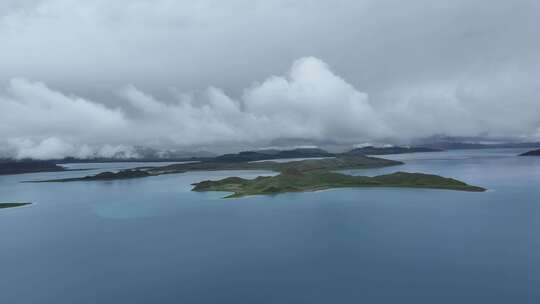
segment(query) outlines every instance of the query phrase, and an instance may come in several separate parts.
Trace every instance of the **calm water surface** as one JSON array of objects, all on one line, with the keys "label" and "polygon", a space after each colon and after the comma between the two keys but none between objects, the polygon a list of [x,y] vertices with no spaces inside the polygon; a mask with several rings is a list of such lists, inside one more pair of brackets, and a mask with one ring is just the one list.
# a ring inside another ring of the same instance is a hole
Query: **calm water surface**
[{"label": "calm water surface", "polygon": [[226,200],[219,199],[226,193],[195,193],[190,191],[192,182],[235,175],[253,177],[271,172],[198,172],[122,181],[27,184],[19,181],[84,175],[123,166],[82,166],[94,170],[0,176],[0,201],[30,201],[35,203],[31,207],[0,210],[0,303],[356,303],[540,303],[540,157],[514,157],[521,149],[460,151],[387,156],[407,162],[403,166],[369,170],[349,170],[349,174],[374,175],[399,171],[435,173],[456,178],[491,189],[485,193],[413,189],[345,189]]}]

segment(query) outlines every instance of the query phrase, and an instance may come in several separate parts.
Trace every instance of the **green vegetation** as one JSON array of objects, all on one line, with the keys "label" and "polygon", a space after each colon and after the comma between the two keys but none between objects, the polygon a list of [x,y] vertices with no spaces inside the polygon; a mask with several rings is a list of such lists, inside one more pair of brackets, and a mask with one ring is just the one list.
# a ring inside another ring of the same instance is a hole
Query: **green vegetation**
[{"label": "green vegetation", "polygon": [[95,175],[76,178],[68,178],[52,180],[38,181],[30,181],[33,182],[57,182],[88,181],[113,180],[145,177],[166,174],[182,173],[190,171],[206,171],[229,170],[265,170],[281,172],[286,169],[293,168],[304,172],[311,171],[324,170],[329,171],[334,170],[357,169],[382,167],[402,164],[401,162],[371,157],[361,156],[344,156],[337,158],[317,159],[297,161],[285,163],[279,163],[270,161],[258,162],[206,162],[175,164],[158,167],[146,167],[129,170],[123,170],[116,173],[110,172],[106,172]]},{"label": "green vegetation", "polygon": [[212,181],[208,180],[193,184],[194,186],[193,191],[217,191],[234,192],[226,198],[240,197],[250,195],[279,194],[277,193],[310,191],[334,188],[353,187],[396,187],[429,188],[468,191],[480,192],[486,190],[483,188],[469,185],[457,180],[429,174],[399,172],[391,174],[372,177],[347,175],[328,171],[319,171],[303,172],[294,168],[289,168],[277,176],[269,177],[260,176],[252,180],[244,179],[237,177],[231,177],[216,181]]},{"label": "green vegetation", "polygon": [[336,156],[336,154],[330,153],[324,150],[316,148],[299,148],[291,150],[273,150],[273,149],[253,151],[245,151],[237,153],[228,154],[222,155],[212,158],[206,159],[206,161],[221,162],[242,162],[257,161],[275,159],[300,158],[330,157]]},{"label": "green vegetation", "polygon": [[0,203],[0,209],[9,208],[19,207],[29,205],[32,203]]},{"label": "green vegetation", "polygon": [[104,172],[96,175],[77,178],[69,178],[44,181],[39,182],[104,181],[137,178],[194,171],[233,170],[266,170],[279,172],[278,176],[266,177],[258,177],[252,180],[243,179],[238,177],[230,177],[216,181],[205,181],[194,184],[193,191],[225,191],[234,193],[228,197],[237,197],[249,195],[272,194],[287,192],[296,192],[345,187],[402,187],[431,188],[470,191],[484,191],[485,189],[469,185],[458,180],[427,174],[401,172],[373,177],[354,176],[333,172],[338,170],[372,168],[398,165],[402,164],[401,162],[359,155],[319,159],[312,159],[280,163],[270,161],[256,162],[221,162],[213,161],[193,163],[175,164],[158,167],[146,167],[116,172]]},{"label": "green vegetation", "polygon": [[271,161],[253,162],[205,162],[181,164],[174,164],[162,167],[156,167],[148,169],[148,173],[155,174],[174,173],[192,171],[205,171],[228,170],[267,170],[281,172],[289,168],[294,168],[303,171],[326,170],[333,170],[356,169],[373,168],[390,166],[403,164],[402,162],[378,158],[359,155],[360,156],[342,156],[333,158],[317,159],[311,159],[281,163]]}]

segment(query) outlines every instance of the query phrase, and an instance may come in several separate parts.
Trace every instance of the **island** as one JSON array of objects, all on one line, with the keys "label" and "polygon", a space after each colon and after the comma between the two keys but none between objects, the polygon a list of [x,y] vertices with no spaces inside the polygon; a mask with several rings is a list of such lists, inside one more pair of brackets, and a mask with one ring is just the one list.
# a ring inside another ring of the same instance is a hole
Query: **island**
[{"label": "island", "polygon": [[253,195],[265,195],[289,192],[300,192],[320,190],[335,188],[370,187],[392,187],[425,188],[456,190],[476,192],[481,192],[486,190],[483,188],[469,185],[463,182],[453,179],[429,174],[400,172],[372,177],[362,176],[354,176],[333,172],[323,171],[307,172],[303,172],[297,169],[292,168],[288,169],[276,176],[260,176],[254,179],[245,179],[237,177],[230,177],[215,181],[208,180],[193,184],[194,188],[191,190],[200,192],[207,191],[214,191],[233,192],[224,198],[234,198]]},{"label": "island", "polygon": [[24,206],[32,204],[30,203],[0,203],[0,209],[9,208],[21,207]]},{"label": "island", "polygon": [[[45,172],[68,171],[68,170],[59,164],[75,163],[118,162],[188,162],[205,163],[202,167],[198,165],[187,167],[174,168],[175,173],[181,170],[204,170],[203,167],[218,170],[225,167],[232,167],[232,171],[237,167],[249,167],[244,163],[289,159],[306,159],[339,158],[355,156],[378,155],[443,151],[438,149],[423,147],[401,147],[397,146],[387,147],[369,147],[356,148],[352,150],[338,153],[332,153],[319,148],[297,148],[288,150],[266,149],[226,154],[215,156],[208,152],[201,152],[201,155],[181,158],[182,155],[170,155],[166,157],[159,157],[151,151],[147,153],[141,153],[145,157],[137,158],[131,158],[115,157],[111,158],[95,157],[85,159],[69,157],[61,159],[40,160],[28,159],[19,160],[15,159],[0,159],[0,175]],[[103,180],[122,179],[134,177],[142,177],[136,172],[125,172],[118,174],[113,172],[99,176],[86,176],[85,180]],[[68,169],[72,171],[85,169]]]},{"label": "island", "polygon": [[538,150],[533,150],[526,152],[522,154],[519,155],[522,156],[540,156],[540,149],[536,149]]},{"label": "island", "polygon": [[206,162],[175,164],[157,167],[145,167],[115,172],[105,172],[90,176],[40,181],[33,182],[107,181],[124,179],[139,178],[192,171],[243,170],[265,170],[279,172],[277,176],[260,176],[251,180],[238,177],[230,177],[216,181],[207,180],[193,184],[193,191],[220,191],[233,192],[228,198],[239,197],[249,195],[274,194],[289,192],[296,192],[348,187],[386,187],[431,188],[478,192],[485,191],[484,188],[473,186],[457,180],[429,174],[400,172],[372,177],[347,175],[335,171],[344,170],[374,168],[401,165],[402,162],[360,155],[354,156],[340,156],[332,158],[312,159],[282,163],[270,161],[254,162],[218,162],[214,161]]}]

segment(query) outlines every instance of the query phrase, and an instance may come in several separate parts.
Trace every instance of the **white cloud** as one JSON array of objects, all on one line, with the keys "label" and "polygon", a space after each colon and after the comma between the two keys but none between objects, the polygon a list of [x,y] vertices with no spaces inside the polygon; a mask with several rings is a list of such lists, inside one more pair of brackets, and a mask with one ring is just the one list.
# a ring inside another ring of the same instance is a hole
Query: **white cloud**
[{"label": "white cloud", "polygon": [[2,125],[2,131],[4,137],[31,136],[39,137],[52,134],[64,137],[82,137],[84,140],[86,135],[93,138],[99,136],[105,137],[111,129],[123,128],[125,123],[124,115],[118,110],[108,108],[101,104],[75,96],[69,96],[56,91],[52,90],[42,83],[29,81],[21,78],[14,78],[9,83],[4,94],[0,93],[0,118]]},{"label": "white cloud", "polygon": [[239,99],[232,98],[220,89],[211,87],[198,93],[178,94],[163,101],[131,85],[125,86],[118,94],[125,102],[114,109],[99,102],[55,91],[42,83],[19,78],[11,80],[4,91],[0,93],[0,135],[3,153],[17,157],[52,158],[70,156],[83,157],[96,156],[137,156],[133,146],[143,146],[161,148],[233,147],[238,145],[265,146],[274,140],[286,138],[303,138],[314,142],[329,141],[344,143],[400,141],[438,134],[461,136],[509,136],[526,139],[537,138],[540,124],[540,105],[536,96],[540,87],[537,80],[526,80],[519,72],[507,70],[500,71],[500,76],[487,79],[475,78],[461,79],[451,82],[395,86],[376,98],[372,98],[334,73],[325,62],[313,57],[296,60],[285,76],[272,76],[245,89]]},{"label": "white cloud", "polygon": [[[0,4],[0,87],[0,127],[0,154],[16,154],[13,142],[29,142],[36,147],[49,147],[51,137],[62,143],[56,146],[78,155],[107,154],[106,144],[130,154],[128,146],[179,147],[202,146],[214,149],[219,146],[242,147],[253,145],[274,145],[271,139],[306,138],[312,141],[294,141],[305,145],[317,140],[339,142],[403,143],[414,138],[435,134],[540,139],[540,40],[536,29],[540,27],[540,1],[526,0],[471,0],[438,1],[424,0],[296,0],[197,0],[85,0],[2,0]],[[332,68],[316,58],[304,58],[297,61],[288,73],[282,74],[293,60],[309,54],[324,59]],[[163,91],[170,88],[180,92],[195,91],[166,96]]]},{"label": "white cloud", "polygon": [[112,109],[96,102],[54,91],[43,84],[22,79],[12,79],[0,100],[0,119],[6,126],[0,132],[17,157],[33,157],[40,158],[69,156],[111,155],[111,149],[101,148],[111,145],[125,152],[125,145],[166,146],[185,147],[207,145],[230,145],[236,143],[263,143],[279,138],[297,137],[318,140],[324,140],[332,136],[335,140],[364,139],[385,134],[385,126],[369,104],[367,94],[360,92],[332,72],[325,63],[316,58],[308,57],[296,61],[287,75],[283,77],[274,76],[245,90],[242,98],[238,100],[229,97],[220,89],[211,87],[197,95],[182,95],[168,102],[161,101],[131,85],[121,90],[119,95],[127,101],[123,108]]},{"label": "white cloud", "polygon": [[49,137],[37,143],[27,139],[16,139],[16,138],[8,140],[8,144],[15,150],[15,157],[21,159],[28,158],[43,159],[47,159],[71,156],[76,153],[74,146],[54,137]]},{"label": "white cloud", "polygon": [[256,85],[245,91],[244,98],[246,110],[258,116],[267,118],[273,122],[277,132],[281,130],[284,134],[276,134],[284,137],[312,138],[321,140],[330,139],[340,140],[376,137],[387,135],[388,130],[378,115],[370,105],[368,95],[358,90],[341,78],[333,73],[325,63],[316,58],[308,57],[296,61],[287,77],[271,77],[262,83]]},{"label": "white cloud", "polygon": [[476,75],[443,82],[429,83],[417,83],[398,86],[387,90],[381,100],[380,111],[388,124],[394,132],[394,137],[417,138],[437,134],[453,136],[481,136],[497,138],[512,138],[526,140],[536,140],[540,137],[534,132],[540,125],[540,79],[513,68],[502,68],[493,72],[489,77]]}]

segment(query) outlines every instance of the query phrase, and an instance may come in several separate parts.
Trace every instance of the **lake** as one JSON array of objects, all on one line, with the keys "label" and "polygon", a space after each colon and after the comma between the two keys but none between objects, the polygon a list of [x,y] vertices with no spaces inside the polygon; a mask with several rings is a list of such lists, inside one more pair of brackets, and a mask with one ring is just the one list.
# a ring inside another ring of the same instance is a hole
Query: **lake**
[{"label": "lake", "polygon": [[230,176],[253,177],[275,173],[248,171],[224,172],[199,172],[117,181],[31,184],[19,181],[79,176],[141,164],[77,164],[76,168],[92,170],[0,176],[0,202],[34,202],[32,206],[0,210],[0,303],[131,303],[430,303],[540,303],[540,157],[516,157],[524,149],[489,149],[382,156],[405,161],[405,165],[379,169],[344,171],[350,174],[375,175],[400,171],[432,173],[455,178],[490,189],[485,194],[442,190],[382,188],[345,189],[251,197],[231,200],[221,199],[226,193],[192,193],[190,183]]}]

